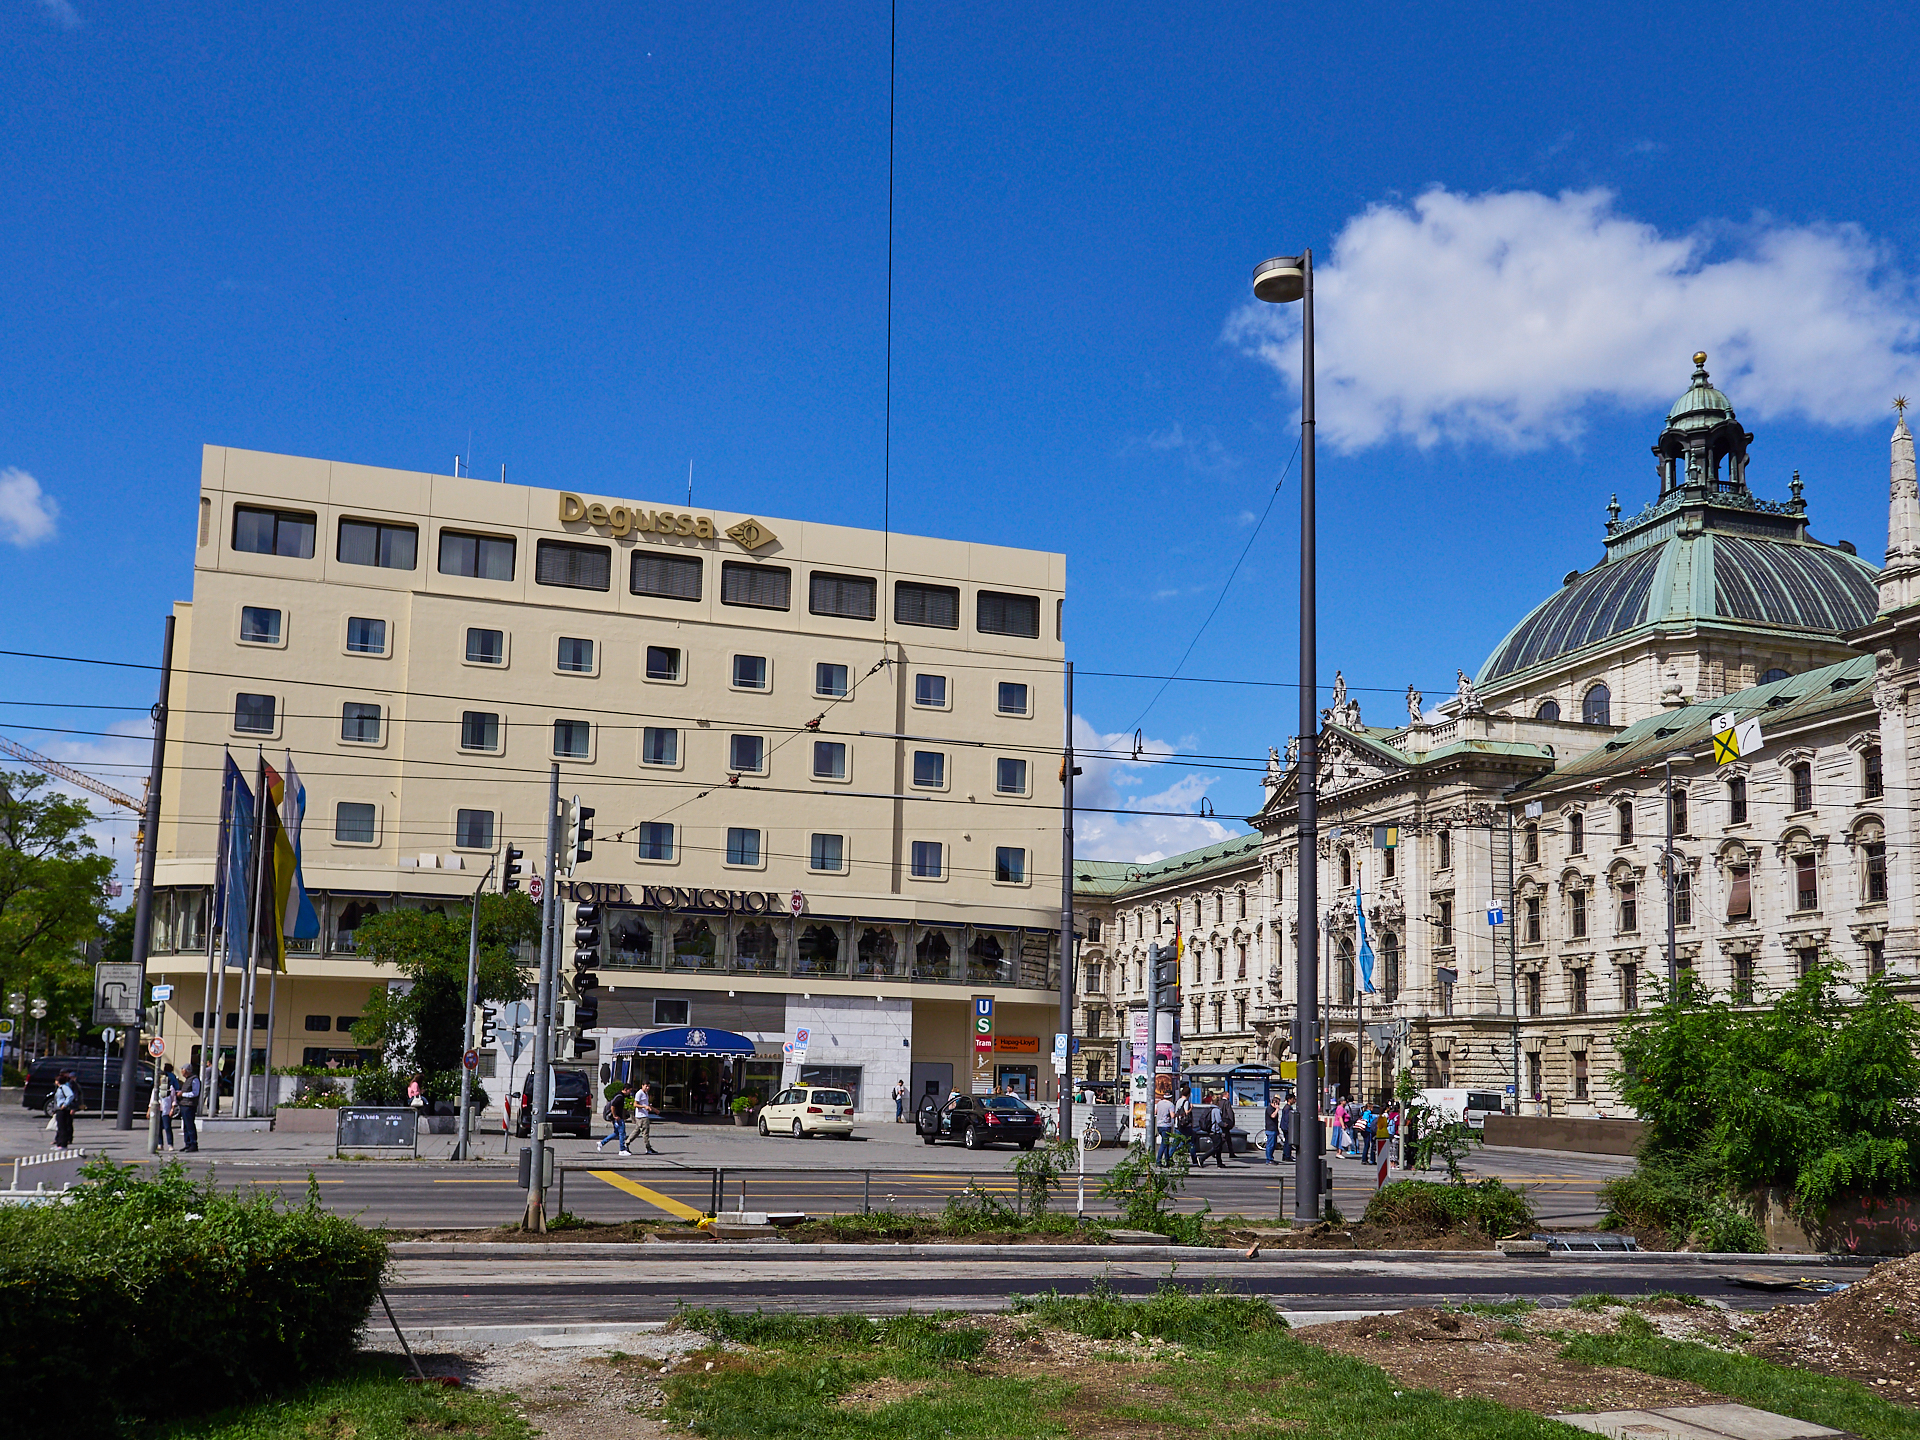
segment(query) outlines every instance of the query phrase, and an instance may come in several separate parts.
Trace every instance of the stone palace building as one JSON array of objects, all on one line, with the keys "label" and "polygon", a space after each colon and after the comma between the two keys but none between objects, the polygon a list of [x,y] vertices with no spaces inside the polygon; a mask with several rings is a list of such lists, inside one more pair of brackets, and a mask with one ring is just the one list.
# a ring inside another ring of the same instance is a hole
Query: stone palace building
[{"label": "stone palace building", "polygon": [[[1797,471],[1784,501],[1761,500],[1748,485],[1748,434],[1700,357],[1654,446],[1659,491],[1635,517],[1609,506],[1604,558],[1527,613],[1450,700],[1429,710],[1411,689],[1402,723],[1369,726],[1338,678],[1321,730],[1319,885],[1325,1076],[1341,1094],[1377,1095],[1404,1066],[1430,1084],[1516,1089],[1523,1113],[1617,1114],[1615,1027],[1660,994],[1668,979],[1667,806],[1672,818],[1672,963],[1736,999],[1762,1005],[1810,964],[1833,960],[1857,976],[1885,973],[1919,989],[1907,775],[1920,713],[1920,515],[1912,437],[1902,417],[1893,430],[1885,568],[1812,537]],[[1146,946],[1172,936],[1176,910],[1189,953],[1182,970],[1182,1041],[1186,1063],[1283,1062],[1296,995],[1297,776],[1291,747],[1273,759],[1253,833],[1148,865],[1078,862],[1075,892],[1087,918],[1081,952],[1082,1074],[1111,1078],[1130,1011],[1146,1005]],[[1763,746],[1733,757],[1719,752],[1715,731],[1757,719]],[[1376,993],[1362,994],[1355,940],[1363,906]]]}]

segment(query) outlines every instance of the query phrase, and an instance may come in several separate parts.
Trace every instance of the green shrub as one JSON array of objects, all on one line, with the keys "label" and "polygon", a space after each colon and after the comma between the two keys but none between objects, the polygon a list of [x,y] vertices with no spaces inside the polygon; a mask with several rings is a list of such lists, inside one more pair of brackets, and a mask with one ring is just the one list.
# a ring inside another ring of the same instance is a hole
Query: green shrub
[{"label": "green shrub", "polygon": [[1144,1144],[1137,1144],[1108,1171],[1101,1184],[1100,1197],[1119,1202],[1120,1212],[1116,1227],[1144,1230],[1164,1235],[1181,1244],[1201,1244],[1204,1236],[1204,1219],[1211,1207],[1205,1204],[1194,1214],[1182,1214],[1171,1209],[1189,1174],[1190,1162],[1184,1147],[1175,1147],[1173,1165],[1153,1165],[1151,1153]]},{"label": "green shrub", "polygon": [[760,1102],[757,1093],[747,1092],[735,1097],[731,1103],[731,1112],[736,1115],[751,1113],[758,1108]]},{"label": "green shrub", "polygon": [[1398,1180],[1383,1187],[1371,1197],[1362,1222],[1442,1231],[1467,1226],[1496,1239],[1533,1227],[1536,1219],[1524,1194],[1491,1177],[1474,1184],[1447,1184],[1417,1180]]},{"label": "green shrub", "polygon": [[1083,1296],[1068,1296],[1055,1291],[1035,1296],[1013,1295],[1012,1311],[1094,1339],[1111,1340],[1135,1335],[1208,1346],[1222,1346],[1251,1334],[1287,1328],[1286,1320],[1264,1299],[1210,1287],[1194,1293],[1164,1280],[1149,1299],[1138,1301],[1124,1299],[1104,1277]]},{"label": "green shrub", "polygon": [[901,1239],[914,1237],[920,1226],[931,1221],[932,1216],[881,1209],[862,1214],[838,1214],[827,1217],[826,1223],[837,1238],[858,1239]]},{"label": "green shrub", "polygon": [[232,1197],[193,1181],[175,1164],[144,1180],[136,1169],[101,1161],[89,1165],[69,1205],[0,1209],[0,1392],[8,1395],[8,1420],[23,1433],[100,1434],[142,1419],[240,1400],[327,1374],[350,1358],[388,1261],[384,1240],[346,1219],[320,1210],[314,1185],[302,1207],[285,1207],[269,1196]]},{"label": "green shrub", "polygon": [[1643,1233],[1659,1233],[1697,1249],[1721,1252],[1760,1252],[1766,1249],[1764,1233],[1748,1212],[1726,1193],[1727,1179],[1710,1154],[1644,1154],[1633,1173],[1603,1183],[1598,1193],[1608,1208],[1605,1224],[1610,1228],[1627,1228]]}]

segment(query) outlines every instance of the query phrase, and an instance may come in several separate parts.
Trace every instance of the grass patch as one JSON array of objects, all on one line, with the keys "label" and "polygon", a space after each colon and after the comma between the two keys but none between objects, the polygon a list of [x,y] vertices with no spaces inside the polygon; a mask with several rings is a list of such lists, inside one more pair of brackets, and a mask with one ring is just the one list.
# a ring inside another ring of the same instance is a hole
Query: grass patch
[{"label": "grass patch", "polygon": [[1086,1295],[1068,1296],[1055,1291],[1035,1296],[1013,1295],[1011,1308],[1015,1314],[1030,1315],[1041,1323],[1100,1340],[1114,1340],[1137,1335],[1211,1347],[1229,1346],[1251,1335],[1287,1328],[1286,1322],[1266,1300],[1217,1289],[1207,1289],[1195,1294],[1164,1281],[1152,1297],[1142,1301],[1126,1300],[1103,1278]]},{"label": "grass patch", "polygon": [[952,1323],[957,1317],[941,1314],[906,1314],[881,1318],[846,1314],[816,1315],[758,1311],[747,1313],[701,1307],[681,1309],[673,1326],[740,1344],[766,1349],[820,1353],[839,1347],[879,1348],[931,1363],[966,1362],[978,1358],[988,1336],[984,1329]]},{"label": "grass patch", "polygon": [[1505,1318],[1521,1316],[1538,1309],[1537,1302],[1522,1299],[1493,1302],[1468,1302],[1444,1307],[1453,1312],[1492,1318]]},{"label": "grass patch", "polygon": [[1627,1316],[1619,1334],[1573,1336],[1562,1348],[1566,1358],[1586,1364],[1624,1366],[1701,1386],[1753,1406],[1848,1432],[1867,1440],[1920,1440],[1920,1413],[1883,1399],[1862,1383],[1781,1366],[1754,1356],[1728,1353],[1701,1344],[1663,1339],[1639,1316]]},{"label": "grass patch", "polygon": [[1367,1205],[1361,1223],[1433,1230],[1471,1228],[1493,1239],[1532,1229],[1536,1220],[1524,1194],[1492,1177],[1473,1184],[1452,1184],[1410,1179],[1391,1182],[1376,1192]]},{"label": "grass patch", "polygon": [[144,1432],[153,1440],[309,1440],[314,1437],[352,1437],[356,1440],[415,1440],[424,1433],[453,1440],[529,1440],[536,1433],[515,1413],[506,1397],[489,1393],[410,1384],[400,1377],[407,1368],[400,1358],[365,1356],[344,1376],[298,1389],[277,1399],[247,1404]]}]

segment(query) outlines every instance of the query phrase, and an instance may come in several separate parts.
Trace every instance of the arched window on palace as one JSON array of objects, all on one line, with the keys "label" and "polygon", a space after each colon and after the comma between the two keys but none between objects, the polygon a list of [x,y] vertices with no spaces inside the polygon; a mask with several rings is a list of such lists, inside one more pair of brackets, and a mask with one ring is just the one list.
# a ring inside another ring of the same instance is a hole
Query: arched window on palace
[{"label": "arched window on palace", "polygon": [[1560,708],[1557,701],[1548,700],[1541,703],[1535,713],[1535,718],[1550,722],[1557,722],[1561,717]]},{"label": "arched window on palace", "polygon": [[1583,699],[1582,708],[1582,723],[1598,725],[1610,725],[1610,692],[1606,684],[1596,684],[1587,691]]},{"label": "arched window on palace", "polygon": [[1353,884],[1353,877],[1351,853],[1343,847],[1339,854],[1339,864],[1340,886],[1345,889]]},{"label": "arched window on palace", "polygon": [[1338,956],[1338,983],[1341,1005],[1351,1005],[1355,1003],[1356,987],[1354,951],[1351,940],[1343,938],[1339,941]]}]

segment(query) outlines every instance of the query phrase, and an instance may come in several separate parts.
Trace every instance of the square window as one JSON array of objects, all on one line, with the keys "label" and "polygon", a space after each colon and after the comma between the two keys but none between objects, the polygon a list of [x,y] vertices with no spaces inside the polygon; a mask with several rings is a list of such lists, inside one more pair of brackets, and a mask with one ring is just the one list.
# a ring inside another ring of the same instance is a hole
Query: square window
[{"label": "square window", "polygon": [[766,657],[735,654],[733,658],[733,686],[740,689],[765,691],[768,687],[768,670]]},{"label": "square window", "polygon": [[342,843],[371,844],[375,840],[376,808],[373,804],[341,801],[336,804],[335,840]]},{"label": "square window", "polygon": [[929,674],[920,674],[915,676],[915,706],[927,708],[945,708],[947,704],[947,681],[945,676]]},{"label": "square window", "polygon": [[958,629],[959,593],[958,588],[900,581],[896,583],[895,621],[900,624],[948,629]]},{"label": "square window", "polygon": [[640,860],[671,861],[674,857],[674,825],[669,822],[644,822],[639,827],[638,848]]},{"label": "square window", "polygon": [[396,525],[343,519],[339,522],[336,557],[342,563],[412,571],[416,567],[418,529],[410,525]]},{"label": "square window", "polygon": [[876,581],[872,577],[838,575],[815,572],[810,576],[809,607],[812,614],[871,621],[876,617]]},{"label": "square window", "polygon": [[790,570],[786,568],[735,561],[723,561],[721,602],[726,605],[785,610],[790,608]]},{"label": "square window", "polygon": [[643,764],[675,767],[678,763],[678,732],[677,728],[645,727],[642,734],[642,749],[641,760]]},{"label": "square window", "polygon": [[942,874],[943,848],[941,842],[925,841],[913,841],[911,855],[912,875],[917,878],[940,878]]},{"label": "square window", "polygon": [[656,998],[653,1003],[653,1023],[656,1027],[687,1026],[690,1022],[690,1001],[683,999],[666,999]]},{"label": "square window", "polygon": [[765,738],[757,735],[737,735],[730,736],[729,757],[729,768],[740,773],[758,773],[763,770],[765,758]]},{"label": "square window", "polygon": [[813,774],[815,778],[842,780],[847,779],[847,747],[844,742],[824,741],[815,741],[813,748]]},{"label": "square window", "polygon": [[729,827],[727,835],[726,864],[742,866],[759,866],[761,853],[761,831],[753,828]]},{"label": "square window", "polygon": [[592,673],[594,669],[594,642],[588,639],[561,637],[558,641],[556,668],[562,672],[577,673]]},{"label": "square window", "polygon": [[304,1017],[304,1030],[311,1032],[321,1032],[330,1031],[332,1027],[332,1016],[325,1014],[315,1015],[309,1014]]},{"label": "square window", "polygon": [[1023,796],[1026,792],[1028,762],[1023,759],[1008,757],[998,757],[996,763],[996,793]]},{"label": "square window", "polygon": [[821,662],[816,664],[815,695],[833,698],[844,697],[848,692],[848,669],[846,665]]},{"label": "square window", "polygon": [[945,755],[941,752],[915,751],[913,758],[913,785],[922,788],[939,788],[945,785],[944,770]]},{"label": "square window", "polygon": [[559,719],[553,723],[553,754],[560,758],[587,758],[590,753],[590,724],[582,720]]},{"label": "square window", "polygon": [[700,558],[637,550],[632,554],[630,588],[633,594],[692,601],[699,601],[702,597],[703,583],[703,564]]},{"label": "square window", "polygon": [[681,677],[681,651],[675,647],[647,646],[645,660],[645,677],[650,680],[678,682]]},{"label": "square window", "polygon": [[282,611],[272,608],[247,606],[242,608],[241,617],[240,638],[243,643],[275,645],[280,644],[282,623]]},{"label": "square window", "polygon": [[470,578],[510,581],[514,578],[515,540],[510,537],[494,537],[443,530],[440,537],[439,573]]},{"label": "square window", "polygon": [[504,664],[504,632],[496,629],[469,628],[466,633],[466,659],[470,664],[499,665]]},{"label": "square window", "polygon": [[535,583],[540,585],[606,591],[610,590],[611,551],[608,547],[542,539],[537,542]]},{"label": "square window", "polygon": [[810,869],[819,872],[839,873],[844,867],[844,837],[837,834],[816,834],[811,835],[810,854]]},{"label": "square window", "polygon": [[998,695],[997,708],[999,714],[1026,716],[1029,712],[1029,688],[1025,683],[1003,682],[998,683]]},{"label": "square window", "polygon": [[1026,880],[1026,852],[1023,847],[996,847],[995,858],[995,880],[1001,883],[1024,884]]},{"label": "square window", "polygon": [[381,619],[350,617],[347,623],[346,649],[351,653],[385,655],[387,647],[387,622]]},{"label": "square window", "polygon": [[1039,638],[1039,602],[1037,597],[982,590],[977,594],[977,628],[980,633]]},{"label": "square window", "polygon": [[243,693],[236,695],[233,729],[245,733],[270,734],[275,730],[276,700],[274,696]]},{"label": "square window", "polygon": [[235,506],[232,549],[240,552],[270,554],[292,558],[311,559],[315,549],[316,519],[313,514]]},{"label": "square window", "polygon": [[457,810],[455,843],[458,848],[492,850],[494,843],[495,811],[464,809]]},{"label": "square window", "polygon": [[344,702],[342,711],[341,740],[358,743],[378,743],[381,735],[381,705],[361,702]]},{"label": "square window", "polygon": [[461,749],[492,753],[500,750],[500,716],[493,712],[463,712],[461,739]]}]

